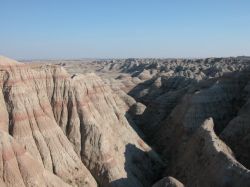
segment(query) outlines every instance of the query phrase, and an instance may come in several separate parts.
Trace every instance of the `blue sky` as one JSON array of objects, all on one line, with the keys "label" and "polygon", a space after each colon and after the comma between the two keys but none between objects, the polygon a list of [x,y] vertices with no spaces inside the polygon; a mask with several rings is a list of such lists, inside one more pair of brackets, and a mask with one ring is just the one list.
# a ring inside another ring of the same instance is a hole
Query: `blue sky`
[{"label": "blue sky", "polygon": [[107,58],[146,57],[199,57],[222,56],[250,55],[250,0],[71,0],[0,0],[0,54],[14,58],[23,59],[70,58]]}]

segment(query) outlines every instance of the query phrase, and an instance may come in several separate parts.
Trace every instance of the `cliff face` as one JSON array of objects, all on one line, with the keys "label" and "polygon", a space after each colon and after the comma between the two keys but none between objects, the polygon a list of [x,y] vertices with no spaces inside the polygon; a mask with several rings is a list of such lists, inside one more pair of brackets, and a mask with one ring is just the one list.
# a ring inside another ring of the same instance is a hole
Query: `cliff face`
[{"label": "cliff face", "polygon": [[3,187],[7,186],[20,187],[44,187],[49,186],[53,187],[60,186],[65,187],[69,187],[69,185],[61,180],[61,179],[50,172],[44,168],[42,164],[41,164],[35,159],[20,145],[9,135],[5,131],[0,130],[0,156],[1,154],[0,161],[1,165],[0,170],[1,174],[0,179],[0,186]]},{"label": "cliff face", "polygon": [[75,184],[79,185],[84,184],[89,184],[89,186],[96,186],[96,182],[90,173],[83,164],[75,152],[71,144],[58,125],[54,117],[51,105],[50,104],[53,98],[56,88],[54,81],[65,79],[67,75],[65,71],[59,70],[55,68],[46,68],[42,71],[36,69],[32,69],[25,65],[12,63],[10,66],[1,66],[1,88],[3,99],[1,97],[4,122],[1,123],[2,129],[6,131],[32,155],[36,159],[39,164],[43,165],[45,169],[57,175],[69,184]]},{"label": "cliff face", "polygon": [[[218,138],[213,129],[214,126],[212,118],[207,118],[201,125],[187,142],[185,146],[183,144],[176,157],[175,165],[172,172],[177,176],[182,179],[186,186],[201,186],[208,187],[212,186],[216,187],[231,186],[237,187],[246,186],[250,186],[250,171],[241,164],[236,160],[230,148],[223,142]],[[180,168],[182,172],[180,174]]]},{"label": "cliff face", "polygon": [[158,167],[160,166],[161,162],[156,153],[146,144],[139,137],[131,127],[125,117],[127,106],[108,86],[104,84],[100,78],[93,74],[71,76],[61,67],[49,65],[26,65],[1,57],[0,68],[0,101],[1,105],[0,109],[1,115],[0,128],[7,133],[25,149],[32,155],[36,162],[49,172],[53,173],[69,184],[80,186],[97,186],[97,182],[100,186],[148,186],[152,183]]},{"label": "cliff face", "polygon": [[[236,157],[242,164],[248,168],[250,168],[250,145],[249,143],[250,133],[250,83],[248,80],[248,82],[243,88],[240,95],[243,101],[242,107],[239,110],[236,116],[233,117],[228,124],[225,129],[221,132],[220,137],[223,140],[229,145],[234,152]],[[246,77],[249,81],[250,76]]]},{"label": "cliff face", "polygon": [[[175,177],[186,186],[190,187],[197,186],[214,186],[218,187],[231,186],[249,186],[250,173],[249,170],[249,160],[250,156],[249,147],[249,104],[250,88],[249,84],[250,76],[249,67],[250,57],[233,57],[228,58],[188,59],[144,59],[108,60],[92,62],[87,65],[79,62],[77,65],[65,63],[65,68],[69,68],[74,73],[74,67],[91,67],[102,76],[107,84],[127,103],[130,111],[138,129],[144,133],[143,137],[156,149],[166,163],[165,170],[159,178],[166,176],[171,176]],[[154,185],[163,186],[180,185],[177,181],[164,178]],[[125,94],[128,93],[132,99]],[[80,68],[77,72],[81,72]]]},{"label": "cliff face", "polygon": [[[249,186],[250,179],[250,175],[248,162],[249,158],[248,139],[249,133],[248,120],[249,112],[248,108],[249,98],[249,91],[248,93],[250,71],[243,71],[226,75],[219,78],[203,81],[191,87],[187,91],[165,120],[161,121],[160,128],[155,130],[156,132],[153,136],[153,143],[169,162],[167,169],[167,175],[173,175],[187,186]],[[211,117],[214,119],[206,120]]]}]

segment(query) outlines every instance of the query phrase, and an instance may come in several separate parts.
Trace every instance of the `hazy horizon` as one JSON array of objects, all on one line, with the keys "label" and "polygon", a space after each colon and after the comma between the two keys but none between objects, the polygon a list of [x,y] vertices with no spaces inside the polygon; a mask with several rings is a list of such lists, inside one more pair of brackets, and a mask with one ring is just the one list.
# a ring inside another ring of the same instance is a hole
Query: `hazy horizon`
[{"label": "hazy horizon", "polygon": [[250,13],[249,9],[250,2],[246,0],[223,0],[219,1],[211,0],[202,1],[194,0],[187,1],[181,0],[173,1],[155,0],[157,1],[141,0],[137,0],[117,1],[113,0],[101,1],[47,1],[9,1],[3,0],[1,4],[0,20],[1,24],[0,37],[1,44],[0,49],[0,54],[6,56],[17,59],[81,59],[92,58],[96,59],[113,58],[197,58],[220,57],[243,56],[250,56]]},{"label": "hazy horizon", "polygon": [[[35,61],[56,61],[60,60],[65,61],[76,61],[93,60],[112,60],[133,59],[201,59],[218,58],[230,58],[245,57],[250,58],[250,56],[245,55],[242,55],[238,56],[219,56],[201,57],[172,57],[174,58],[168,57],[135,57],[117,58],[93,58],[95,57],[91,58],[15,58],[15,60],[17,60],[21,62],[30,61],[30,62]],[[5,57],[12,58],[8,56],[7,56]]]}]

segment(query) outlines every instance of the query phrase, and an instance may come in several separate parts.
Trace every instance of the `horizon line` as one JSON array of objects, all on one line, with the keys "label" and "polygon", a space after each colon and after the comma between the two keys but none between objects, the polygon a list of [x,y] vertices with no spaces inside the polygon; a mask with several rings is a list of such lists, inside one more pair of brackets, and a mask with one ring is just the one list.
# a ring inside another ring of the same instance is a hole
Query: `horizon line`
[{"label": "horizon line", "polygon": [[[116,60],[133,59],[201,59],[218,58],[232,58],[245,57],[249,57],[250,59],[250,55],[238,55],[236,56],[217,56],[199,57],[88,57],[70,58],[14,58],[15,60],[20,61],[50,61],[63,60],[68,61],[73,60],[71,61],[88,60]],[[3,54],[2,56],[4,56]],[[9,58],[11,58],[10,56]]]}]

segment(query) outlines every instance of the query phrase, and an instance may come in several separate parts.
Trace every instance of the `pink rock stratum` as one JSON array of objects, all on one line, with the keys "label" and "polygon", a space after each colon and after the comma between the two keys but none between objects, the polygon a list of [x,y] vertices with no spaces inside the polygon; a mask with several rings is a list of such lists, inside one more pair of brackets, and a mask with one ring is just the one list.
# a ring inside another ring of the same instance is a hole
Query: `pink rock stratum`
[{"label": "pink rock stratum", "polygon": [[[157,155],[134,131],[125,117],[127,106],[108,86],[104,84],[100,78],[94,74],[79,75],[72,77],[62,68],[58,66],[48,65],[31,65],[23,64],[1,57],[0,68],[1,69],[0,76],[1,93],[0,98],[1,106],[0,110],[1,112],[0,129],[10,136],[25,150],[33,157],[38,166],[45,170],[57,179],[74,186],[97,186],[97,182],[100,186],[150,186],[154,178],[154,169],[161,165],[161,161]],[[21,169],[18,181],[22,181],[22,171]],[[1,179],[8,185],[4,177]],[[15,179],[11,182],[16,185],[20,183],[15,184]],[[60,179],[57,178],[53,175],[57,175]],[[36,182],[42,185],[41,181]]]}]

